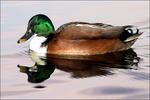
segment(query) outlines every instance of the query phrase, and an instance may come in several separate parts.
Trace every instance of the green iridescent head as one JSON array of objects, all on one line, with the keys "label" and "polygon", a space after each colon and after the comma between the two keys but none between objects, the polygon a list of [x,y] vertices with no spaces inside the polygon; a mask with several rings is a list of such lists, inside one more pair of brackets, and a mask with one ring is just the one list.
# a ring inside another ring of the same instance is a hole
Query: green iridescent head
[{"label": "green iridescent head", "polygon": [[18,43],[20,43],[24,42],[29,39],[32,35],[37,34],[37,36],[41,36],[45,37],[49,36],[49,35],[54,33],[55,29],[53,24],[51,20],[45,15],[41,14],[39,14],[34,16],[29,20],[27,30],[25,34],[18,40]]}]

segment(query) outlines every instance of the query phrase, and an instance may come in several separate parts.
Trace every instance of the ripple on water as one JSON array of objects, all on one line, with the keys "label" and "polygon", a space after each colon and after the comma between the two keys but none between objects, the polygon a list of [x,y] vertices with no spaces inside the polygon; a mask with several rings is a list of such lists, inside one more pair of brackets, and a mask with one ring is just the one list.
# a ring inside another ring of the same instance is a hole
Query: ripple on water
[{"label": "ripple on water", "polygon": [[23,57],[21,56],[25,57],[29,57],[29,50],[24,50],[26,51],[22,51],[15,53],[9,54],[5,54],[3,55],[2,53],[1,57],[4,58],[12,58]]},{"label": "ripple on water", "polygon": [[35,92],[39,92],[36,90],[12,90],[14,91],[9,90],[11,91],[7,91],[1,92],[1,94],[2,98],[8,96],[22,95],[27,94],[31,94]]},{"label": "ripple on water", "polygon": [[104,95],[102,94],[109,95],[122,95],[120,94],[124,95],[128,94],[141,92],[145,90],[143,89],[137,88],[123,87],[117,86],[119,87],[112,86],[108,86],[106,87],[96,87],[90,88],[80,91],[82,94],[93,95]]},{"label": "ripple on water", "polygon": [[33,87],[36,88],[40,88],[38,89],[42,88],[45,88],[46,86],[41,85],[37,85]]}]

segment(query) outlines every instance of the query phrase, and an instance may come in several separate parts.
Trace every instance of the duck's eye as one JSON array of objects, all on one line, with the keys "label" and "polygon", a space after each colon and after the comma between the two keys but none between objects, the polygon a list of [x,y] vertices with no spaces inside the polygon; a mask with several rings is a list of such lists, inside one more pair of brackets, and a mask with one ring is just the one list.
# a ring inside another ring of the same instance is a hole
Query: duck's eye
[{"label": "duck's eye", "polygon": [[31,32],[35,32],[34,29],[31,29]]}]

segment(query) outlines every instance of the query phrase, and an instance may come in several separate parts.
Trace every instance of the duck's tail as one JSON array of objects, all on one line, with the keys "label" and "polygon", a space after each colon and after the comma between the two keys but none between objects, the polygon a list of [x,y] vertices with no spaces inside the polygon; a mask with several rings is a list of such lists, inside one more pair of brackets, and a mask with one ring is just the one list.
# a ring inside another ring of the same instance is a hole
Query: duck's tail
[{"label": "duck's tail", "polygon": [[139,34],[135,34],[129,37],[125,40],[124,41],[124,42],[128,42],[133,41],[138,39],[138,37],[143,33],[137,33]]},{"label": "duck's tail", "polygon": [[131,42],[134,41],[134,43],[143,32],[140,32],[138,28],[134,27],[129,25],[130,26],[124,26],[124,32],[123,32],[121,37],[123,41],[127,43],[127,42]]}]

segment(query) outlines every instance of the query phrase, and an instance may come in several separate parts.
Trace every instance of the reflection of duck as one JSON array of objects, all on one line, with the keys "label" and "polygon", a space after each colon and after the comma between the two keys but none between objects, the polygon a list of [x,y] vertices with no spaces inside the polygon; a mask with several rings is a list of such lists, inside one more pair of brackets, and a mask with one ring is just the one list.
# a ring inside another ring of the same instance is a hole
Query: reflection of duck
[{"label": "reflection of duck", "polygon": [[34,52],[31,54],[32,60],[36,61],[35,62],[35,63],[36,64],[31,67],[19,65],[17,66],[20,68],[20,72],[25,73],[28,75],[28,81],[32,83],[38,83],[42,82],[50,77],[50,75],[54,72],[55,68],[55,65],[54,65],[48,61],[44,60],[45,59],[39,58]]},{"label": "reflection of duck", "polygon": [[17,66],[20,68],[20,72],[25,73],[28,75],[28,81],[32,83],[38,83],[42,82],[50,77],[50,76],[54,71],[55,67],[53,65],[49,66],[37,65],[36,63],[35,65],[31,67],[19,65]]},{"label": "reflection of duck", "polygon": [[[131,49],[127,49],[129,50],[117,52],[104,54],[100,55],[88,56],[78,56],[70,57],[66,59],[66,57],[65,55],[65,59],[61,58],[51,58],[51,56],[47,59],[56,65],[56,68],[66,72],[68,72],[72,74],[72,77],[79,78],[95,76],[107,75],[111,75],[112,73],[113,68],[122,69],[132,69],[132,66],[137,67],[137,65],[139,62],[139,58],[138,58],[136,53]],[[77,59],[74,59],[75,58]]]},{"label": "reflection of duck", "polygon": [[[35,83],[44,81],[45,79],[49,78],[50,74],[52,74],[55,68],[59,69],[63,71],[71,73],[73,78],[82,78],[94,76],[109,75],[113,74],[112,73],[113,68],[120,69],[132,69],[132,66],[137,66],[139,59],[136,54],[132,49],[127,49],[129,50],[117,52],[104,54],[91,56],[66,56],[68,57],[67,59],[65,55],[65,58],[58,58],[55,56],[52,57],[52,56],[47,55],[47,58],[44,58],[47,60],[43,60],[43,58],[39,58],[39,56],[37,56],[35,52],[31,52],[31,55],[32,59],[37,63],[32,67],[30,68],[22,66],[19,67],[21,71],[21,72],[25,72],[28,76],[28,80]],[[30,69],[31,71],[28,70]],[[36,69],[37,71],[34,70]]]},{"label": "reflection of duck", "polygon": [[[33,16],[29,21],[27,31],[25,35],[19,39],[18,43],[21,43],[25,41],[30,38],[33,34],[37,34],[36,35],[32,40],[30,45],[30,49],[36,52],[41,53],[45,53],[59,55],[91,55],[108,53],[112,52],[125,50],[129,48],[134,43],[141,33],[140,34],[137,28],[135,33],[134,30],[132,26],[114,26],[101,23],[93,23],[77,22],[73,22],[65,24],[60,27],[55,31],[54,27],[51,21],[47,16],[40,14],[37,15]],[[41,45],[43,46],[47,45],[48,43],[48,48],[42,48]]]}]

